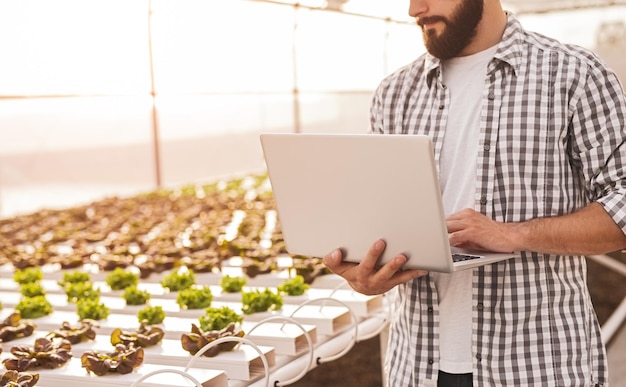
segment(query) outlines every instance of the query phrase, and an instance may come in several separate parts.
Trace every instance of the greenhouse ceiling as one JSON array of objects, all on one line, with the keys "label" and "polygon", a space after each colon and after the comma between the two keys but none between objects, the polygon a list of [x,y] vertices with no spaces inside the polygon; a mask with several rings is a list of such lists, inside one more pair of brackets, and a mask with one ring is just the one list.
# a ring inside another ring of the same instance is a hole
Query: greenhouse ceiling
[{"label": "greenhouse ceiling", "polygon": [[[310,8],[323,9],[343,12],[358,15],[362,15],[380,18],[387,18],[399,21],[413,21],[408,15],[409,0],[387,0],[383,1],[377,0],[249,0],[254,1],[294,5]],[[626,5],[626,0],[502,0],[504,8],[518,14],[541,13],[590,8],[606,7],[616,5]]]},{"label": "greenhouse ceiling", "polygon": [[626,5],[626,0],[503,0],[503,5],[507,8],[518,14],[525,13],[542,13],[567,10],[606,7],[616,5]]}]

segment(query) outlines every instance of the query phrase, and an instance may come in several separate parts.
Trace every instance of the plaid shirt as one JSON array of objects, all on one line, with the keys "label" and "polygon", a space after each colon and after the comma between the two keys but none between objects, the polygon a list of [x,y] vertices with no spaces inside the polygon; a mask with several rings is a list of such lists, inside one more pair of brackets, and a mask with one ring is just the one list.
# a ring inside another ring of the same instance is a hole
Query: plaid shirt
[{"label": "plaid shirt", "polygon": [[[626,103],[623,90],[614,74],[593,54],[579,47],[562,44],[538,34],[525,31],[514,16],[510,15],[501,43],[488,66],[482,101],[475,209],[499,222],[520,222],[535,218],[568,214],[594,201],[600,203],[622,229],[626,231],[626,150],[622,145],[626,137]],[[606,357],[599,327],[586,284],[586,265],[584,256],[561,256],[522,252],[522,258],[473,269],[472,345],[474,386],[581,386],[608,385]],[[450,97],[442,79],[439,60],[426,54],[383,80],[371,102],[372,133],[426,134],[432,138],[437,159],[441,151]],[[391,327],[387,369],[390,387],[435,385],[438,369],[438,294],[433,280],[427,276],[397,287],[398,315]]]}]

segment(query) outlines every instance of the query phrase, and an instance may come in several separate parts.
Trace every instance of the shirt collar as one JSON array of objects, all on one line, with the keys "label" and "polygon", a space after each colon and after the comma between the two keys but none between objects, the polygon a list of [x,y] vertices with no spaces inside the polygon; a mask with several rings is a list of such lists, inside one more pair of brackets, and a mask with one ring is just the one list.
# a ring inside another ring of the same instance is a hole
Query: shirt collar
[{"label": "shirt collar", "polygon": [[520,22],[515,18],[513,14],[507,11],[508,19],[507,24],[502,39],[493,58],[507,64],[512,68],[514,74],[518,73],[521,67],[523,52],[523,44],[526,39],[526,34]]},{"label": "shirt collar", "polygon": [[[502,38],[494,57],[489,66],[489,71],[492,71],[497,66],[498,62],[507,63],[512,69],[514,74],[517,74],[521,65],[522,51],[522,43],[525,39],[525,33],[519,21],[515,18],[513,14],[507,11],[508,19]],[[425,56],[425,67],[428,87],[430,87],[434,77],[440,77],[441,60],[433,56],[427,52]]]}]

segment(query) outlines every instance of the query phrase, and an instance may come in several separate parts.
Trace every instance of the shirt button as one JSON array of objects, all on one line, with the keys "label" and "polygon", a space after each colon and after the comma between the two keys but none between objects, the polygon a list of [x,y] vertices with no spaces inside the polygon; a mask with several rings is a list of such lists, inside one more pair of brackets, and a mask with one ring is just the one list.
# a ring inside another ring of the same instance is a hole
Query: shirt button
[{"label": "shirt button", "polygon": [[484,308],[484,304],[482,303],[478,303],[477,305],[477,309],[479,310],[483,310]]},{"label": "shirt button", "polygon": [[487,198],[488,197],[485,196],[481,197],[480,202],[481,205],[483,205],[487,204]]},{"label": "shirt button", "polygon": [[427,309],[428,313],[433,313],[433,309],[434,308],[430,307]]},{"label": "shirt button", "polygon": [[485,151],[489,151],[490,149],[490,145],[488,144],[484,144],[483,148]]},{"label": "shirt button", "polygon": [[495,95],[493,93],[489,93],[488,95],[488,99],[490,100],[494,100],[495,99]]},{"label": "shirt button", "polygon": [[444,109],[444,105],[439,105],[439,108],[438,106],[439,110],[443,110]]},{"label": "shirt button", "polygon": [[477,354],[476,357],[477,360],[480,361],[482,360],[482,356],[479,354]]},{"label": "shirt button", "polygon": [[428,364],[432,365],[433,363],[434,365],[434,360],[432,359],[428,359]]}]

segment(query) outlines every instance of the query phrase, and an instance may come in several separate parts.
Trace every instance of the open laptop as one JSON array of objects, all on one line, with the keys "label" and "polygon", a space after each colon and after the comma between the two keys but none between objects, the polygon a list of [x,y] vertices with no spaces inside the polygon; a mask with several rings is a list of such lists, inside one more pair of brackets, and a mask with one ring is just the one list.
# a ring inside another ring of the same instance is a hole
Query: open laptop
[{"label": "open laptop", "polygon": [[478,253],[450,248],[432,142],[427,136],[414,135],[340,134],[305,134],[263,133],[260,138],[287,251],[291,254],[322,258],[336,248],[341,248],[347,261],[358,262],[378,238],[386,240],[386,248],[379,263],[384,264],[400,252],[409,258],[404,267],[446,272],[474,267],[516,257],[516,254]]}]

